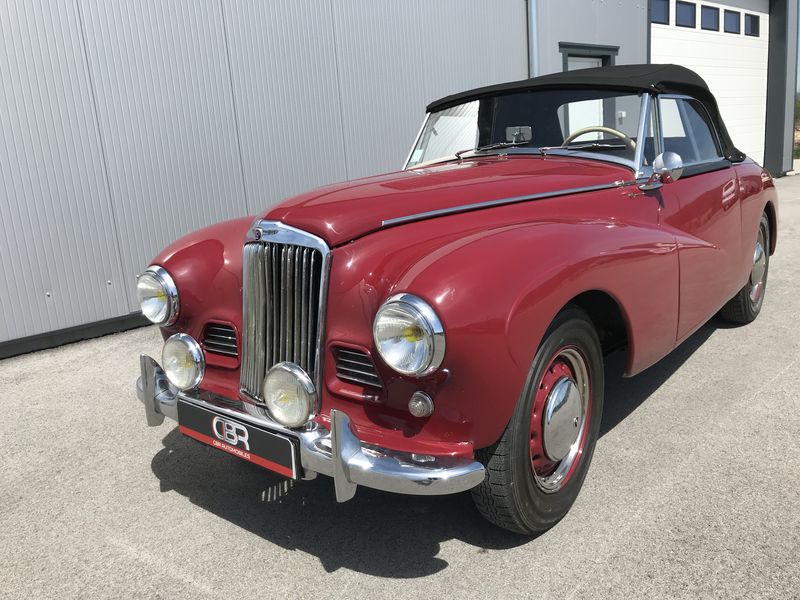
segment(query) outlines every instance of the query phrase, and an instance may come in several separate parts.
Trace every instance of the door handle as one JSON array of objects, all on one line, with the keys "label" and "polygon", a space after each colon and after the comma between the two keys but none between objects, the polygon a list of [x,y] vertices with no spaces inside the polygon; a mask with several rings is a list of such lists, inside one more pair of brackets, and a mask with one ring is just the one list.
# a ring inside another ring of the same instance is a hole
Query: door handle
[{"label": "door handle", "polygon": [[727,208],[730,204],[736,200],[737,188],[735,179],[728,181],[723,187],[722,192],[722,203],[723,207]]}]

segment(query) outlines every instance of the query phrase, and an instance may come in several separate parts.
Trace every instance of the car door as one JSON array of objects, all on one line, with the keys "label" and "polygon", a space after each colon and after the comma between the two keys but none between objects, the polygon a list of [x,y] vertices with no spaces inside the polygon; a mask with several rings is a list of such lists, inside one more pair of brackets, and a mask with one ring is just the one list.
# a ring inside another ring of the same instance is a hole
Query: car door
[{"label": "car door", "polygon": [[679,153],[684,163],[684,173],[680,179],[661,188],[663,206],[662,223],[673,230],[679,250],[680,292],[677,341],[684,339],[713,315],[740,288],[741,240],[741,221],[738,178],[731,163],[722,157],[718,137],[701,102],[685,96],[661,96],[658,105],[663,150]]}]

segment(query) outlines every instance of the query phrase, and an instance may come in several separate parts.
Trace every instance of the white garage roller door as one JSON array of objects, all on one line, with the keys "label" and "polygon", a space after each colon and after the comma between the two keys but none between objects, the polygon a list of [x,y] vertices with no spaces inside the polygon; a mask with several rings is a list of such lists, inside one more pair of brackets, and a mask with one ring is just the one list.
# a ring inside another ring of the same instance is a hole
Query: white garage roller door
[{"label": "white garage roller door", "polygon": [[[651,28],[651,62],[656,63],[671,63],[683,65],[694,70],[705,79],[718,101],[722,115],[734,143],[739,149],[758,162],[763,164],[766,108],[769,17],[769,0],[738,1],[736,5],[711,2],[686,3],[670,0],[670,23],[666,25],[652,23]],[[688,5],[696,5],[696,28],[676,26],[676,4],[683,4],[682,11],[690,10]],[[702,29],[701,10],[703,6],[719,10],[719,31]],[[758,16],[759,36],[745,35],[745,14]],[[725,32],[725,11],[729,11],[728,20],[735,20],[733,13],[738,13],[740,34]]]}]

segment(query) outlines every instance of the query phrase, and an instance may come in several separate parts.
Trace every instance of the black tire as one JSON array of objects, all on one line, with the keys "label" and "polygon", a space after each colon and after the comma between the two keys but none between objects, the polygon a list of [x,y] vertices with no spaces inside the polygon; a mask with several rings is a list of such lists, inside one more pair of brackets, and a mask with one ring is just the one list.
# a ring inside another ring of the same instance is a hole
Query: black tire
[{"label": "black tire", "polygon": [[[767,279],[769,268],[769,254],[771,234],[769,220],[766,214],[762,214],[759,226],[759,233],[757,237],[757,246],[754,252],[754,265],[755,263],[755,256],[758,250],[758,244],[762,244],[764,259],[764,265],[763,278],[758,282],[752,282],[752,275],[743,287],[720,311],[719,315],[724,319],[730,322],[740,324],[748,324],[755,320],[761,311],[766,290]],[[757,298],[752,297],[757,293]]]},{"label": "black tire", "polygon": [[[486,467],[486,476],[482,484],[472,490],[473,499],[480,513],[491,522],[507,530],[528,535],[540,534],[555,525],[569,510],[578,495],[588,470],[599,431],[603,406],[604,375],[601,346],[595,329],[584,311],[578,308],[569,307],[560,313],[549,327],[535,356],[524,388],[513,415],[500,440],[492,446],[475,453]],[[561,488],[554,491],[544,491],[534,471],[532,454],[533,424],[537,419],[532,417],[535,399],[546,374],[562,350],[568,348],[577,349],[584,359],[589,383],[589,408],[585,426],[577,436],[582,448]]]}]

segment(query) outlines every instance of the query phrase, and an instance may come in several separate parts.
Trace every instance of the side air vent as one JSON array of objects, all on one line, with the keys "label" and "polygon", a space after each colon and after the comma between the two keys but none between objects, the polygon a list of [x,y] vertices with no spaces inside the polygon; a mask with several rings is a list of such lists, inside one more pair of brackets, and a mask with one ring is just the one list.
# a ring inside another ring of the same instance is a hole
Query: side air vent
[{"label": "side air vent", "polygon": [[337,377],[342,380],[370,387],[382,388],[382,382],[374,365],[369,355],[361,351],[342,347],[334,347],[333,351],[336,367]]},{"label": "side air vent", "polygon": [[236,335],[234,329],[227,325],[211,323],[206,326],[203,338],[203,343],[207,352],[224,356],[237,357],[238,353]]}]

